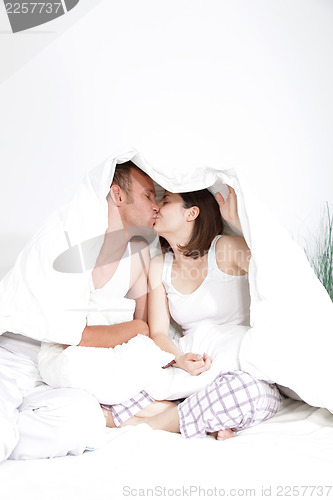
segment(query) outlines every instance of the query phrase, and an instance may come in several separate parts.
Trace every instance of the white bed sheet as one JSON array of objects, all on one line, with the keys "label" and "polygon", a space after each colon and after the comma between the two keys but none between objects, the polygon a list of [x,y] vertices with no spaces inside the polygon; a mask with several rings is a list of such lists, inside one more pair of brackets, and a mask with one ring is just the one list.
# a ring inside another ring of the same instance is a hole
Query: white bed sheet
[{"label": "white bed sheet", "polygon": [[[226,494],[233,495],[230,489],[241,490],[237,496],[257,498],[293,496],[287,488],[298,487],[300,498],[317,498],[320,494],[320,487],[324,487],[322,498],[333,498],[333,488],[329,491],[328,486],[333,486],[333,415],[326,410],[312,407],[302,402],[285,398],[283,408],[275,417],[259,425],[239,433],[236,437],[221,443],[211,438],[186,440],[179,435],[153,430],[145,424],[135,427],[107,430],[109,441],[106,447],[77,457],[71,456],[46,460],[22,461],[6,461],[0,467],[1,498],[11,500],[20,498],[26,500],[52,500],[67,499],[96,500],[131,498],[176,498],[183,487],[189,498],[204,498],[203,491],[191,491],[189,487],[206,489],[206,499],[210,490],[224,489]],[[145,491],[146,496],[140,496],[140,489],[156,488],[155,493]],[[168,496],[159,495],[163,487],[171,491]],[[309,488],[305,490],[305,486],[315,486],[314,490]],[[263,496],[262,487],[267,492]]]}]

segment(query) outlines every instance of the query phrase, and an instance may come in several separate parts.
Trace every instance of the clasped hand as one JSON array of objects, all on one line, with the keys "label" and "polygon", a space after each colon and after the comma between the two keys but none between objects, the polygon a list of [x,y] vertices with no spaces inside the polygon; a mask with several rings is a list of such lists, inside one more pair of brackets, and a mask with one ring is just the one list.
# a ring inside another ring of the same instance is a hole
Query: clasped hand
[{"label": "clasped hand", "polygon": [[212,362],[211,358],[204,352],[203,356],[193,353],[187,353],[178,357],[176,361],[176,365],[189,373],[194,376],[198,375],[205,371],[209,370]]}]

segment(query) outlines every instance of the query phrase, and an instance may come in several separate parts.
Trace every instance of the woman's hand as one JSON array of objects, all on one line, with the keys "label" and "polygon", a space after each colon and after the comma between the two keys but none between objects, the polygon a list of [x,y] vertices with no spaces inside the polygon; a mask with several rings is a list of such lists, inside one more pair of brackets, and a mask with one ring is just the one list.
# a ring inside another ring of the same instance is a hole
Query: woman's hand
[{"label": "woman's hand", "polygon": [[223,197],[219,191],[216,195],[216,198],[219,204],[221,214],[224,220],[231,224],[238,229],[242,231],[237,208],[237,197],[235,191],[232,187],[228,185],[229,193],[225,201]]},{"label": "woman's hand", "polygon": [[205,352],[202,356],[198,354],[192,353],[187,353],[180,356],[176,356],[176,364],[173,366],[181,368],[189,373],[194,376],[198,375],[205,371],[209,370],[211,365],[211,359]]}]

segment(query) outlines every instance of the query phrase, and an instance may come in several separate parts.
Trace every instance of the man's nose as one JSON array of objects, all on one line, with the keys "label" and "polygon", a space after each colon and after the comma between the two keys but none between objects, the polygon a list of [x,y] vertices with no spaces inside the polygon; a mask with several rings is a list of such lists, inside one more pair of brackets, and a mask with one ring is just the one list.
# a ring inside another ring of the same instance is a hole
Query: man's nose
[{"label": "man's nose", "polygon": [[154,211],[158,213],[160,209],[160,208],[157,202],[156,203],[156,199],[154,199],[153,207],[152,207]]}]

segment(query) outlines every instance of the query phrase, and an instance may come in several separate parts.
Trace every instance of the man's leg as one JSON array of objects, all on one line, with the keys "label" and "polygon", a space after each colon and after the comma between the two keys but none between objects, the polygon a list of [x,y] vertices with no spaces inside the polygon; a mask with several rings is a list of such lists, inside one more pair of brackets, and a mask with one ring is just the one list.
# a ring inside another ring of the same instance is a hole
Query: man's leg
[{"label": "man's leg", "polygon": [[86,450],[100,448],[106,443],[105,420],[99,404],[96,399],[87,392],[77,389],[52,389],[44,384],[25,396],[19,410],[19,414],[17,424],[19,432],[19,442],[13,450],[9,458],[17,460],[59,457],[69,455],[80,455]]}]

